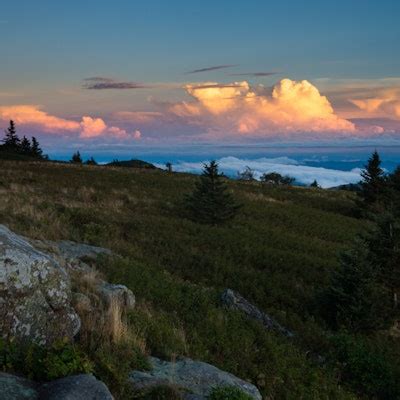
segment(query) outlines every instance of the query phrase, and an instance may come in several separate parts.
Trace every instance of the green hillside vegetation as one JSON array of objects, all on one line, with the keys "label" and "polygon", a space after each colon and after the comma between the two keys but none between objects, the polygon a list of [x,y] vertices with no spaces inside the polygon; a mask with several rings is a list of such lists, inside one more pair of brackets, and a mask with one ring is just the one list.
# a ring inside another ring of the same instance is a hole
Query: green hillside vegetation
[{"label": "green hillside vegetation", "polygon": [[[0,221],[19,233],[38,239],[66,239],[107,247],[120,256],[99,259],[96,266],[109,281],[126,284],[136,295],[139,303],[135,311],[126,316],[133,340],[126,344],[105,346],[99,342],[82,340],[80,346],[93,365],[93,371],[110,386],[117,398],[130,399],[124,380],[129,369],[146,367],[143,355],[150,354],[170,360],[182,355],[212,363],[256,384],[264,396],[271,399],[344,399],[367,398],[397,399],[400,394],[400,346],[396,335],[389,335],[388,327],[369,330],[354,330],[340,320],[329,305],[334,272],[341,269],[339,254],[349,248],[358,234],[364,234],[375,226],[367,211],[357,216],[356,194],[349,191],[327,191],[322,189],[267,185],[254,181],[235,181],[222,178],[229,192],[241,206],[235,217],[221,224],[205,224],[185,217],[186,194],[191,194],[199,177],[193,175],[169,173],[155,169],[106,168],[94,165],[7,161],[0,160]],[[295,333],[294,338],[289,339],[267,331],[259,324],[220,306],[220,294],[224,288],[234,289]]]}]

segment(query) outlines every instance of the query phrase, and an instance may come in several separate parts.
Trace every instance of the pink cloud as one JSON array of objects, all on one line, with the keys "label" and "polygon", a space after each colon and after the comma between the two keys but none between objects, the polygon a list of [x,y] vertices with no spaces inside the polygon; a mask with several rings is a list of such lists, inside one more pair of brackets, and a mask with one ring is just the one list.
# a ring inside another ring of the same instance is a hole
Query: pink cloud
[{"label": "pink cloud", "polygon": [[370,116],[377,117],[384,117],[396,119],[400,120],[400,88],[388,88],[377,91],[373,97],[361,98],[356,99],[352,99],[349,101]]},{"label": "pink cloud", "polygon": [[38,106],[30,105],[15,105],[13,106],[4,106],[0,107],[0,119],[5,120],[13,119],[18,124],[25,124],[37,126],[48,132],[69,131],[75,131],[79,130],[80,126],[78,122],[53,116],[41,110]]},{"label": "pink cloud", "polygon": [[103,137],[108,137],[122,139],[137,139],[137,132],[135,131],[130,134],[125,130],[115,126],[109,127],[103,119],[99,118],[95,118],[88,116],[83,116],[81,122],[57,117],[49,114],[41,110],[38,106],[32,105],[15,105],[13,106],[4,106],[0,107],[0,120],[7,121],[11,119],[15,121],[17,125],[22,125],[33,126],[50,133],[68,133],[72,132],[77,134],[81,139],[89,139]]}]

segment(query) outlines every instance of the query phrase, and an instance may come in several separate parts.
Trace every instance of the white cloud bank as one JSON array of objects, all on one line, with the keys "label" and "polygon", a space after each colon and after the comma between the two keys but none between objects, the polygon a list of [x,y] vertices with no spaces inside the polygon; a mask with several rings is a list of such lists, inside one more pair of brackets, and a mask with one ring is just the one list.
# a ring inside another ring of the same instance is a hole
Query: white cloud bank
[{"label": "white cloud bank", "polygon": [[[360,172],[361,168],[356,168],[349,171],[344,171],[303,165],[295,160],[285,157],[274,158],[242,159],[230,156],[221,158],[217,161],[222,172],[229,176],[236,176],[238,171],[243,171],[246,166],[250,167],[254,172],[257,179],[264,173],[277,172],[283,175],[288,175],[295,178],[297,182],[305,185],[309,185],[316,179],[322,188],[328,188],[350,183],[358,183],[361,179]],[[200,173],[203,167],[203,162],[186,162],[182,161],[174,165],[174,170],[180,172],[185,172]],[[159,165],[162,169],[165,166]]]}]

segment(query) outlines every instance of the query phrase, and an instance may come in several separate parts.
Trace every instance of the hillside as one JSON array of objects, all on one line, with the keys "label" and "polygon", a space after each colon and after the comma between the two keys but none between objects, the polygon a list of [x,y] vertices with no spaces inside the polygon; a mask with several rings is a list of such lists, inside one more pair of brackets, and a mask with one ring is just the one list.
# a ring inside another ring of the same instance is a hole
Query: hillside
[{"label": "hillside", "polygon": [[[333,333],[329,332],[319,316],[318,295],[328,283],[330,272],[338,265],[337,256],[351,241],[355,235],[365,229],[367,223],[352,216],[354,193],[343,191],[328,191],[295,187],[279,188],[264,186],[256,182],[228,181],[229,187],[243,205],[240,215],[232,222],[221,227],[211,227],[195,223],[182,217],[180,205],[185,193],[190,192],[197,177],[189,174],[173,174],[151,169],[117,169],[98,166],[82,166],[35,162],[4,161],[0,162],[0,222],[19,233],[32,238],[55,240],[66,239],[108,248],[122,257],[103,257],[98,260],[97,267],[108,280],[125,284],[137,297],[138,307],[129,314],[129,326],[141,340],[140,351],[169,360],[182,355],[209,362],[257,385],[262,393],[272,399],[344,399],[357,398],[359,393],[370,394],[365,386],[370,384],[346,375],[334,350]],[[258,323],[248,320],[239,313],[225,310],[220,303],[220,295],[225,288],[234,289],[296,334],[292,340],[265,330]],[[115,376],[98,369],[97,374],[109,384],[116,387]],[[387,346],[383,338],[378,346]]]}]

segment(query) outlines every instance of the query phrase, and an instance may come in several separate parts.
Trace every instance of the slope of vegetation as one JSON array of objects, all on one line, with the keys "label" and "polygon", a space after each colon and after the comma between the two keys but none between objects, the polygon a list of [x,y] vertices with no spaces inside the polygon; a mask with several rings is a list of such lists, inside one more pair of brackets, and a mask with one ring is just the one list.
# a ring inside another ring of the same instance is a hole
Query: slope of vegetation
[{"label": "slope of vegetation", "polygon": [[[330,275],[338,266],[338,253],[346,248],[356,235],[369,227],[366,220],[353,218],[354,194],[350,192],[300,188],[267,186],[256,182],[227,181],[229,188],[242,205],[239,215],[231,222],[221,226],[202,225],[182,217],[181,211],[184,194],[190,192],[198,178],[188,174],[172,174],[157,170],[137,170],[85,165],[65,165],[41,162],[0,161],[0,221],[19,233],[38,239],[66,239],[108,247],[121,256],[100,259],[97,266],[108,280],[125,284],[133,290],[139,301],[137,309],[129,315],[129,324],[142,341],[141,351],[169,359],[182,355],[210,362],[256,384],[264,395],[272,399],[349,399],[361,396],[395,398],[398,394],[399,363],[397,355],[400,351],[397,341],[385,335],[355,337],[345,332],[331,332],[320,317],[318,296],[329,284]],[[219,294],[227,287],[234,289],[296,333],[295,339],[291,340],[265,330],[257,323],[245,319],[242,315],[222,309]],[[118,386],[116,375],[95,367],[95,372],[112,387]]]}]

